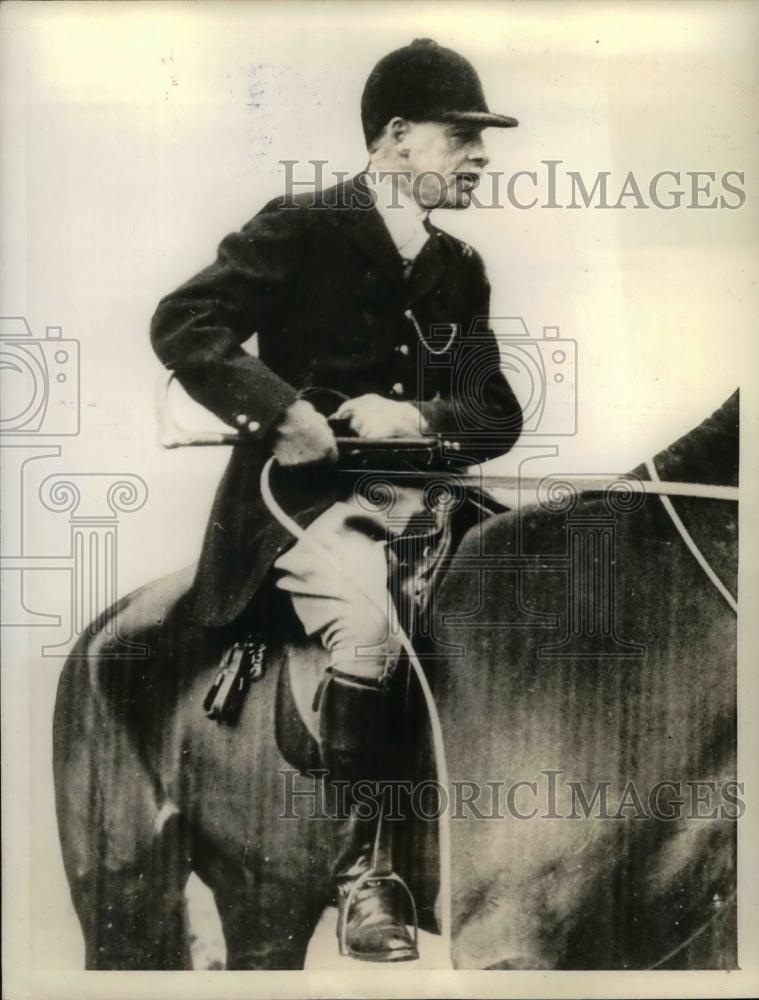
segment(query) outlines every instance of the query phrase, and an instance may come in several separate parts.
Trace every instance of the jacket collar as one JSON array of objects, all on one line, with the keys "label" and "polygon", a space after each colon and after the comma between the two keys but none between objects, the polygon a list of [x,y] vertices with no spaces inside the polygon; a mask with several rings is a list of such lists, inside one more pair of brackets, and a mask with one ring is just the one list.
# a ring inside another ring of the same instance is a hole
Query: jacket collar
[{"label": "jacket collar", "polygon": [[397,286],[399,295],[410,304],[419,300],[437,285],[444,269],[443,256],[440,251],[440,232],[427,223],[431,236],[416,258],[408,283],[404,280],[401,256],[375,204],[375,197],[362,172],[344,183],[336,192],[336,214],[345,220],[347,231],[364,252],[378,264],[392,283]]}]

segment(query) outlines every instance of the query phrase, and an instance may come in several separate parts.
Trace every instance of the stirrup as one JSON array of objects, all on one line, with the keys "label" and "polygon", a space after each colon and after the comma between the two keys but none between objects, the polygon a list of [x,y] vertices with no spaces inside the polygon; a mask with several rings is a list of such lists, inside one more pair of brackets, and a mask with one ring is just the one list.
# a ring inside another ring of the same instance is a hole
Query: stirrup
[{"label": "stirrup", "polygon": [[368,957],[355,951],[349,946],[347,941],[348,919],[358,890],[370,881],[395,883],[401,887],[410,905],[413,929],[412,942],[414,949],[418,952],[418,926],[417,909],[413,895],[402,877],[396,873],[378,874],[373,868],[369,868],[354,880],[338,913],[338,936],[339,952],[341,956],[364,960]]}]

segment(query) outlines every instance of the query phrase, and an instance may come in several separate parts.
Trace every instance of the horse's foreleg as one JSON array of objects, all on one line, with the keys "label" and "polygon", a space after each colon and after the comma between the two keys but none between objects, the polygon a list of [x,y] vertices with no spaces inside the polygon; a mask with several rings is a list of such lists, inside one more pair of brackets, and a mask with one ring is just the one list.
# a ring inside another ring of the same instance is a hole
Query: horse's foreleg
[{"label": "horse's foreleg", "polygon": [[184,890],[189,870],[188,853],[177,824],[168,824],[169,828],[154,841],[151,850],[114,870],[103,865],[71,881],[72,897],[83,928],[86,948],[86,965],[87,969],[150,970],[179,970],[192,968],[187,932],[187,917]]},{"label": "horse's foreleg", "polygon": [[213,892],[223,931],[227,950],[226,969],[231,970],[294,970],[303,968],[308,944],[327,901],[308,884],[299,885],[283,884],[262,870],[256,875],[247,867],[233,863],[211,849],[206,849],[196,860],[196,871]]}]

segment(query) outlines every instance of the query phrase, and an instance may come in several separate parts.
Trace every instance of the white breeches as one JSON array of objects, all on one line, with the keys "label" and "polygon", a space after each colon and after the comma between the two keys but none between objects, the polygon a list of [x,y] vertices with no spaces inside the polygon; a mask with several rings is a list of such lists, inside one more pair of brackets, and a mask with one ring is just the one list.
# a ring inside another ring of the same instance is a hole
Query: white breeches
[{"label": "white breeches", "polygon": [[308,636],[317,636],[329,655],[330,665],[344,673],[367,679],[380,680],[386,678],[396,665],[401,647],[397,633],[391,626],[394,617],[390,612],[386,542],[404,531],[412,515],[424,513],[422,491],[411,488],[397,488],[391,501],[372,507],[365,497],[352,496],[349,500],[336,503],[311,523],[306,533],[333,556],[332,560],[300,539],[273,564],[279,572],[277,587],[291,594],[293,607]]}]

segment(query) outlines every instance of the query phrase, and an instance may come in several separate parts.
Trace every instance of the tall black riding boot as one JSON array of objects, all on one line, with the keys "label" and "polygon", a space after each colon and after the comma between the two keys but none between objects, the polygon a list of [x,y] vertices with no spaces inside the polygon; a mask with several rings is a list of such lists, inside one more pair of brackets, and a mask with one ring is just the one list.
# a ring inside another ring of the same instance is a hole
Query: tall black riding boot
[{"label": "tall black riding boot", "polygon": [[[331,780],[349,783],[350,815],[341,834],[342,845],[335,866],[339,914],[338,933],[341,953],[365,960],[386,962],[418,959],[414,904],[407,886],[393,870],[388,829],[382,822],[383,796],[379,791],[371,818],[362,818],[361,812],[367,812],[367,797],[362,796],[362,809],[358,811],[351,789],[358,782],[381,782],[390,776],[392,769],[386,765],[391,752],[388,741],[391,725],[388,694],[383,686],[331,670],[322,698],[320,709],[320,733],[323,762]],[[414,937],[410,935],[406,925],[409,917],[414,926]]]}]

